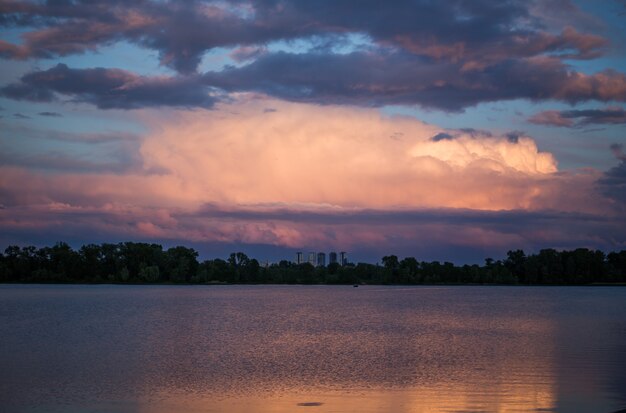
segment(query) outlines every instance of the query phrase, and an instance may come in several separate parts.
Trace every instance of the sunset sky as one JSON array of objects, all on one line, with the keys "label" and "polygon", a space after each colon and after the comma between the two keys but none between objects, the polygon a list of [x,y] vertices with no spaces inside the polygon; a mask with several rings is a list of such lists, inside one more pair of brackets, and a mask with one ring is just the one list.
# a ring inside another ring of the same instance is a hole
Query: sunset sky
[{"label": "sunset sky", "polygon": [[205,259],[242,251],[261,260],[293,259],[295,251],[348,251],[350,260],[376,262],[387,253],[429,260],[480,263],[486,257],[503,258],[507,250],[588,247],[609,251],[626,249],[626,1],[519,0],[383,1],[300,0],[216,1],[0,1],[0,250],[11,244],[44,246],[63,240],[76,247],[86,243],[141,241],[195,247]]}]

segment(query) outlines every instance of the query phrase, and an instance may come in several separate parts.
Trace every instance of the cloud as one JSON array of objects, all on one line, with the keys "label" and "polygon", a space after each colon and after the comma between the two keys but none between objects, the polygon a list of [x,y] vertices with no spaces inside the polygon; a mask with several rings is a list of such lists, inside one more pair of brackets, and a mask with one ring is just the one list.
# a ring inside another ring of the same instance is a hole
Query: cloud
[{"label": "cloud", "polygon": [[552,126],[565,127],[570,127],[574,126],[574,121],[563,116],[560,111],[552,110],[547,111],[539,112],[528,119],[529,122],[536,124]]},{"label": "cloud", "polygon": [[542,222],[565,220],[585,220],[599,222],[607,222],[610,218],[582,213],[547,211],[504,210],[496,211],[476,210],[459,208],[455,209],[444,208],[438,209],[361,209],[334,207],[329,206],[315,207],[303,205],[294,208],[287,205],[274,204],[270,205],[263,204],[232,207],[213,204],[206,204],[189,214],[179,213],[180,217],[187,216],[199,219],[207,218],[216,219],[231,219],[239,221],[276,221],[298,223],[321,223],[329,225],[336,225],[367,224],[372,226],[394,224],[403,225],[409,223],[417,224],[432,223],[445,223],[451,225],[472,224],[486,226],[499,226],[510,224],[511,228],[515,228],[529,225],[538,225]]},{"label": "cloud", "polygon": [[218,72],[208,72],[203,77],[208,84],[233,92],[240,91],[253,91],[292,101],[328,104],[347,104],[363,106],[402,105],[418,105],[452,111],[456,111],[483,102],[525,98],[533,100],[555,99],[573,103],[590,100],[609,101],[626,101],[626,75],[612,71],[605,71],[588,76],[571,70],[557,59],[551,58],[512,60],[505,60],[487,67],[473,70],[463,70],[459,63],[437,61],[407,53],[395,52],[383,55],[358,52],[340,55],[332,53],[292,53],[279,52],[264,55],[244,67],[230,67]]},{"label": "cloud", "polygon": [[30,117],[21,113],[14,113],[13,116],[14,118],[19,119],[25,120],[26,119],[31,119]]},{"label": "cloud", "polygon": [[626,161],[621,161],[618,165],[608,170],[605,174],[603,178],[599,180],[599,184],[603,191],[604,195],[626,206]]},{"label": "cloud", "polygon": [[[141,119],[152,131],[139,142],[138,157],[143,170],[170,171],[162,175],[147,176],[130,174],[111,177],[105,174],[66,176],[62,179],[63,184],[34,176],[13,178],[13,182],[42,182],[33,188],[15,187],[16,192],[29,199],[40,196],[42,202],[72,203],[54,192],[59,188],[72,189],[69,198],[109,199],[144,205],[177,205],[190,209],[208,203],[232,205],[251,205],[279,203],[290,205],[333,205],[345,208],[465,208],[486,210],[555,208],[559,210],[595,212],[603,203],[585,200],[585,189],[597,177],[593,174],[573,175],[558,174],[556,162],[550,153],[540,152],[532,138],[520,136],[515,144],[505,136],[479,134],[474,131],[446,130],[408,118],[383,116],[375,110],[295,104],[243,96],[237,103],[220,105],[216,110],[169,113],[159,111],[141,112]],[[441,133],[453,134],[456,139],[433,142],[431,137]],[[269,106],[276,108],[276,112],[263,112]],[[580,187],[578,191],[571,190],[572,185]],[[399,134],[403,139],[389,138]]]},{"label": "cloud", "polygon": [[51,90],[50,90],[45,87],[36,87],[22,83],[14,83],[3,87],[0,90],[0,95],[9,98],[19,100],[24,100],[36,102],[50,102],[54,100],[54,95]]},{"label": "cloud", "polygon": [[624,151],[624,145],[615,143],[610,146],[610,148],[616,159],[620,161],[618,165],[607,170],[598,181],[598,185],[605,196],[621,204],[626,210],[626,154]]},{"label": "cloud", "polygon": [[293,33],[303,31],[296,28],[278,27],[244,17],[245,5],[196,2],[143,2],[131,3],[120,1],[91,1],[89,2],[40,4],[33,2],[4,2],[3,7],[4,24],[31,27],[22,37],[22,44],[0,43],[0,54],[6,58],[22,59],[29,58],[49,58],[83,53],[101,46],[125,40],[159,52],[161,63],[174,68],[181,73],[192,73],[196,68],[204,52],[216,47],[261,42],[277,38],[290,37]]},{"label": "cloud", "polygon": [[[218,104],[213,110],[183,111],[142,110],[135,114],[150,130],[143,138],[132,142],[135,147],[133,157],[106,164],[91,165],[89,158],[66,159],[51,153],[25,158],[3,150],[9,159],[0,163],[0,198],[6,208],[0,212],[3,232],[17,238],[49,234],[77,237],[81,234],[112,239],[153,239],[240,245],[271,245],[288,248],[333,246],[382,252],[440,248],[501,250],[515,245],[531,248],[541,245],[568,246],[573,244],[605,247],[625,241],[615,225],[623,225],[610,198],[605,198],[596,183],[603,175],[596,171],[560,172],[552,155],[539,151],[533,139],[520,133],[516,143],[504,136],[471,130],[446,130],[405,117],[387,117],[372,109],[288,103],[244,95],[234,102]],[[433,141],[432,137],[445,132],[456,139]],[[269,106],[277,111],[263,112]]]},{"label": "cloud", "polygon": [[[317,248],[373,248],[379,251],[400,251],[404,253],[415,254],[428,249],[433,245],[446,245],[450,248],[483,248],[502,253],[513,245],[534,248],[538,245],[559,246],[602,245],[605,249],[622,236],[614,225],[626,223],[623,218],[612,218],[594,215],[548,211],[481,211],[458,209],[349,210],[333,208],[317,210],[260,207],[236,209],[207,206],[194,213],[176,215],[179,221],[200,231],[207,222],[221,222],[225,227],[240,227],[242,231],[222,231],[225,236],[235,236],[231,241],[241,241],[251,236],[250,242],[266,243],[299,248],[306,246]],[[600,227],[603,232],[598,237]]]},{"label": "cloud", "polygon": [[[517,0],[494,3],[465,1],[445,2],[411,2],[403,0],[374,7],[329,1],[316,2],[315,8],[303,1],[292,0],[279,3],[260,0],[252,3],[240,2],[90,2],[42,4],[31,2],[9,2],[4,4],[4,24],[27,28],[21,44],[0,43],[0,55],[10,58],[47,58],[85,52],[120,41],[127,41],[159,52],[161,63],[175,68],[182,76],[170,78],[151,78],[112,69],[72,69],[62,66],[25,76],[22,81],[3,88],[3,96],[34,101],[51,101],[57,92],[106,108],[130,108],[164,105],[191,107],[210,107],[215,101],[206,96],[210,87],[219,87],[229,91],[255,91],[292,101],[369,106],[392,104],[417,105],[455,111],[483,102],[523,98],[535,100],[555,99],[569,102],[626,100],[626,76],[613,70],[590,75],[578,73],[564,63],[565,59],[590,59],[601,56],[608,40],[596,34],[582,32],[568,24],[560,32],[545,29],[554,25],[545,8]],[[246,66],[207,73],[201,83],[195,71],[204,53],[218,47],[232,48],[231,57]],[[583,12],[570,2],[562,0],[560,4],[574,24],[599,30],[585,21]],[[269,52],[282,42],[303,44],[299,53]],[[75,88],[66,83],[70,74],[78,79]],[[350,35],[368,39],[362,44],[350,40]],[[340,38],[342,51],[334,50]]]},{"label": "cloud", "polygon": [[[291,202],[365,207],[414,206],[436,206],[484,208],[493,209],[527,205],[534,191],[524,187],[525,180],[539,186],[541,180],[556,171],[556,162],[550,154],[539,152],[531,138],[521,138],[518,144],[511,143],[504,137],[480,138],[461,131],[444,132],[440,129],[411,119],[385,117],[370,109],[356,110],[272,101],[277,112],[263,113],[264,103],[252,100],[236,106],[236,114],[229,114],[228,105],[213,114],[205,112],[179,113],[179,118],[159,127],[159,132],[145,141],[141,153],[155,165],[177,172],[186,183],[189,194],[213,193],[222,201],[232,203]],[[439,133],[453,133],[458,137],[451,141],[432,142],[431,137]],[[172,152],[172,139],[185,135],[184,152],[181,147]],[[397,133],[402,133],[402,140],[388,138]],[[211,129],[201,128],[199,124],[211,124]],[[499,190],[502,196],[493,196]]]},{"label": "cloud", "polygon": [[[430,138],[431,141],[436,142],[456,139],[463,136],[470,138],[483,139],[495,137],[492,133],[486,130],[481,130],[473,128],[462,128],[454,130],[449,130],[445,132],[440,132]],[[510,143],[515,144],[519,142],[519,138],[527,135],[523,132],[519,131],[511,131],[501,136],[501,138],[506,138]]]},{"label": "cloud", "polygon": [[305,1],[293,0],[279,3],[261,0],[250,3],[246,2],[112,2],[98,1],[66,3],[4,2],[2,24],[32,28],[23,35],[23,44],[1,43],[0,53],[6,57],[16,58],[64,56],[89,50],[124,39],[160,52],[162,63],[173,67],[182,73],[190,73],[195,70],[203,53],[217,47],[240,46],[244,48],[254,48],[277,40],[293,40],[317,36],[334,36],[347,33],[361,33],[370,37],[373,42],[407,50],[415,54],[437,59],[465,60],[468,65],[481,65],[484,60],[494,61],[512,57],[526,57],[547,53],[560,53],[567,58],[591,58],[601,53],[607,42],[603,37],[589,33],[582,33],[567,24],[582,24],[584,13],[569,1],[561,2],[560,10],[568,9],[571,22],[560,22],[559,27],[566,27],[560,33],[543,30],[553,19],[550,12],[537,13],[540,8],[531,3],[513,0],[496,3],[464,1],[447,2],[403,1],[373,5],[320,1],[313,7]]},{"label": "cloud", "polygon": [[63,64],[58,64],[48,70],[32,72],[23,76],[18,83],[8,85],[0,89],[0,95],[14,99],[38,102],[47,102],[58,100],[58,95],[66,96],[74,101],[92,104],[102,109],[131,109],[162,106],[179,107],[197,107],[210,108],[216,101],[209,88],[199,83],[196,77],[147,77],[116,69],[95,68],[91,69],[73,69]]},{"label": "cloud", "polygon": [[255,59],[264,54],[268,52],[266,47],[243,46],[234,50],[230,55],[234,60],[238,62],[242,62]]},{"label": "cloud", "polygon": [[520,138],[526,135],[523,131],[511,131],[505,134],[505,135],[509,142],[514,143],[518,143]]},{"label": "cloud", "polygon": [[44,111],[44,112],[37,113],[41,116],[48,117],[60,117],[64,116],[57,112]]},{"label": "cloud", "polygon": [[615,144],[617,143],[610,145],[610,148],[616,158],[620,160],[625,161],[626,159],[626,155],[624,152],[624,145],[622,144]]},{"label": "cloud", "polygon": [[[317,250],[343,249],[358,255],[367,250],[366,260],[378,259],[392,250],[395,254],[416,256],[421,259],[443,258],[456,260],[461,252],[472,251],[474,257],[503,256],[507,249],[516,248],[535,250],[546,247],[569,248],[584,246],[592,248],[615,249],[625,245],[620,227],[625,225],[624,218],[549,211],[474,211],[461,209],[439,210],[354,210],[330,209],[313,211],[276,208],[242,208],[207,206],[187,211],[174,208],[140,207],[109,203],[101,206],[76,206],[58,203],[51,203],[22,207],[8,206],[0,211],[5,236],[10,235],[13,241],[25,237],[53,242],[61,238],[93,243],[94,239],[139,240],[205,245],[218,243],[226,245],[226,251],[249,250],[252,246],[269,245],[281,248],[284,258],[290,259],[292,250],[303,248]],[[54,238],[48,241],[45,234],[54,234]]]},{"label": "cloud", "polygon": [[442,140],[453,140],[454,138],[454,136],[448,133],[444,132],[440,132],[430,138],[434,142],[438,142]]},{"label": "cloud", "polygon": [[541,124],[550,126],[565,127],[580,127],[592,124],[626,124],[626,111],[620,107],[608,107],[603,109],[593,109],[577,110],[555,111],[553,110],[540,112],[529,118],[529,122],[537,124]]}]

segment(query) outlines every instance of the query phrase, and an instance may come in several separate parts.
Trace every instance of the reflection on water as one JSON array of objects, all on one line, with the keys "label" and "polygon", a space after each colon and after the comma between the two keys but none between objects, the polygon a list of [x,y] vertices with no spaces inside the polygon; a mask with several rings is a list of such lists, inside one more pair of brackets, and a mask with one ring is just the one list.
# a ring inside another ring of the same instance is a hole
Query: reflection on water
[{"label": "reflection on water", "polygon": [[626,288],[418,287],[261,286],[0,286],[0,411],[15,412],[314,412],[612,412],[626,407]]}]

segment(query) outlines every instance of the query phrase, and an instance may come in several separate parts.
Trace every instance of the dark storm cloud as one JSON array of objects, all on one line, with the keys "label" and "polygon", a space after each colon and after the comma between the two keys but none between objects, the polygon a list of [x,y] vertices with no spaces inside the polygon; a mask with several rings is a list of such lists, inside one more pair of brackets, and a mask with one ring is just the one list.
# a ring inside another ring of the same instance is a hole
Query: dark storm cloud
[{"label": "dark storm cloud", "polygon": [[603,109],[569,110],[563,111],[546,111],[540,112],[529,118],[530,123],[541,124],[550,126],[565,127],[580,127],[592,124],[626,124],[626,111],[622,108],[605,108]]},{"label": "dark storm cloud", "polygon": [[[214,100],[205,96],[209,87],[219,87],[229,91],[256,91],[290,100],[329,104],[351,104],[365,106],[393,104],[417,105],[454,111],[483,102],[523,98],[535,100],[555,99],[570,102],[593,100],[626,100],[626,77],[621,73],[606,71],[591,75],[577,73],[563,63],[563,59],[590,59],[600,56],[607,45],[607,40],[595,34],[582,32],[547,15],[546,6],[536,7],[525,1],[454,0],[435,2],[422,0],[374,1],[343,1],[266,0],[221,2],[95,1],[2,2],[0,25],[27,28],[20,43],[0,42],[0,56],[17,59],[66,56],[122,41],[126,41],[157,51],[162,64],[175,68],[182,76],[166,79],[149,78],[111,69],[72,69],[62,66],[25,76],[20,83],[5,86],[1,92],[6,97],[36,101],[52,101],[56,92],[104,108],[128,108],[164,105],[188,107],[210,107]],[[195,72],[204,53],[217,47],[236,47],[231,55],[235,60],[250,62],[247,66],[204,74],[203,83]],[[273,41],[311,43],[313,38],[319,44],[297,54],[270,52]],[[589,29],[580,10],[567,0],[553,1],[571,19],[571,23]],[[355,46],[347,40],[350,34],[365,37],[367,45]],[[355,51],[346,55],[333,51],[336,46],[351,48]],[[77,77],[75,85],[69,83],[69,74]]]},{"label": "dark storm cloud", "polygon": [[162,63],[174,68],[183,74],[195,71],[203,53],[215,47],[257,43],[275,39],[299,37],[318,31],[312,28],[306,29],[292,24],[288,21],[273,23],[245,17],[247,4],[192,1],[181,2],[143,1],[102,1],[49,1],[43,4],[32,2],[5,2],[0,7],[2,15],[0,22],[7,26],[34,26],[33,30],[23,35],[23,44],[17,45],[0,41],[0,56],[19,59],[34,57],[48,58],[79,53],[105,45],[124,40],[158,51]]},{"label": "dark storm cloud", "polygon": [[18,100],[25,100],[37,102],[49,102],[54,100],[54,95],[50,90],[44,87],[36,87],[22,83],[16,83],[5,86],[0,90],[0,94],[5,97]]},{"label": "dark storm cloud", "polygon": [[238,68],[230,67],[218,72],[205,73],[204,78],[208,84],[230,91],[256,91],[287,100],[328,104],[351,104],[365,106],[379,106],[391,104],[417,104],[452,111],[456,111],[482,102],[524,98],[533,100],[558,99],[573,103],[588,100],[608,101],[613,100],[626,101],[626,75],[609,71],[587,76],[572,71],[557,59],[527,60],[506,60],[479,70],[463,70],[460,63],[445,62],[401,52],[390,53],[386,55],[358,52],[342,55],[330,53],[309,53],[295,54],[279,52],[265,55],[248,65]]},{"label": "dark storm cloud", "polygon": [[[221,223],[230,223],[243,227],[261,222],[291,225],[304,231],[315,229],[333,238],[333,234],[367,228],[379,235],[376,245],[367,244],[348,248],[352,257],[369,261],[390,253],[415,256],[421,259],[473,260],[487,256],[502,257],[508,249],[523,248],[534,252],[542,248],[571,248],[583,246],[606,250],[617,249],[622,245],[624,218],[546,211],[474,211],[461,209],[385,211],[364,210],[356,211],[301,211],[278,207],[274,208],[262,207],[264,211],[227,207],[207,206],[197,212],[148,208],[100,207],[98,202],[64,195],[59,202],[67,208],[49,208],[42,204],[26,206],[9,202],[3,211],[4,217],[10,217],[0,236],[0,240],[13,243],[22,239],[28,242],[44,242],[52,234],[59,239],[85,242],[138,239],[180,240],[187,244],[193,239],[186,235],[206,226],[211,236],[202,242],[227,253],[243,248],[247,250],[282,251],[284,255],[279,259],[292,257],[295,248],[260,242],[254,244],[244,238],[223,238]],[[159,235],[144,233],[138,229],[146,221],[163,230]],[[489,244],[482,244],[475,239],[475,231],[486,231],[489,235]],[[402,228],[411,230],[411,237],[399,236]],[[60,198],[58,193],[47,201],[52,202]],[[536,234],[552,234],[547,239]],[[319,247],[333,248],[332,244],[324,244]],[[19,225],[25,221],[30,225]]]},{"label": "dark storm cloud", "polygon": [[127,109],[161,106],[190,107],[211,107],[215,102],[215,98],[210,96],[209,88],[199,83],[195,76],[185,77],[147,77],[139,76],[123,70],[98,68],[90,69],[73,69],[63,64],[59,64],[47,70],[30,73],[23,76],[18,83],[11,84],[0,89],[0,95],[14,99],[38,102],[47,102],[57,99],[56,94],[65,95],[78,102],[91,103],[102,109],[120,108]]},{"label": "dark storm cloud", "polygon": [[[234,222],[242,225],[263,222],[297,228],[314,228],[321,233],[332,232],[353,231],[358,228],[366,228],[384,239],[378,247],[369,246],[375,250],[374,256],[392,250],[402,253],[417,249],[422,252],[432,247],[446,249],[448,257],[458,249],[472,244],[474,248],[482,248],[474,237],[474,244],[470,241],[476,232],[489,234],[491,245],[485,248],[492,254],[503,254],[506,248],[527,248],[534,250],[547,247],[568,248],[584,245],[593,248],[609,249],[618,247],[623,240],[623,228],[626,223],[623,216],[547,211],[526,211],[520,210],[498,211],[484,211],[461,209],[352,210],[295,210],[285,206],[250,206],[246,208],[221,207],[216,205],[207,205],[195,213],[174,213],[179,224],[193,228],[207,221]],[[410,228],[412,236],[401,235],[402,231]],[[446,234],[441,240],[438,234]]]},{"label": "dark storm cloud", "polygon": [[599,54],[607,41],[599,36],[581,33],[568,26],[560,33],[544,32],[545,22],[531,12],[529,2],[517,0],[495,2],[484,0],[454,0],[443,2],[404,0],[383,3],[376,1],[292,1],[258,0],[254,1],[233,1],[226,3],[203,1],[176,2],[148,1],[129,2],[117,1],[82,1],[66,2],[50,1],[44,4],[31,2],[3,2],[0,23],[10,26],[33,26],[37,29],[25,34],[23,46],[4,43],[0,50],[5,56],[15,58],[62,56],[80,52],[119,40],[127,40],[159,51],[162,62],[184,73],[195,70],[204,52],[219,46],[255,45],[277,40],[286,40],[322,34],[364,33],[376,41],[437,58],[452,58],[486,56],[497,60],[504,56],[531,56],[541,53],[560,53],[570,58],[590,58]]},{"label": "dark storm cloud", "polygon": [[342,211],[324,210],[299,210],[291,208],[278,206],[270,207],[261,205],[250,208],[221,208],[216,205],[207,204],[198,211],[188,215],[180,215],[180,217],[233,219],[255,221],[287,221],[299,223],[321,223],[330,225],[345,224],[379,224],[384,225],[395,224],[444,223],[452,225],[470,225],[497,226],[503,229],[509,228],[513,233],[518,228],[532,225],[539,226],[548,222],[552,223],[570,221],[609,222],[611,218],[589,214],[548,211],[530,211],[516,210],[488,211],[465,209],[412,209],[390,210],[371,210],[367,209]]}]

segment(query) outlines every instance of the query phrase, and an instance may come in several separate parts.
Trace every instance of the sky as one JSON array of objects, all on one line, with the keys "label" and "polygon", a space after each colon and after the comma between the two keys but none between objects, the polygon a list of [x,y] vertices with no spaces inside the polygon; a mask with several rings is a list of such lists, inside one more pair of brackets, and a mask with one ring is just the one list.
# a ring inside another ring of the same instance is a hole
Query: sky
[{"label": "sky", "polygon": [[482,263],[485,257],[504,258],[508,250],[570,249],[580,247],[614,251],[626,249],[626,1],[521,0],[399,0],[391,2],[334,0],[174,1],[75,0],[23,1],[0,0],[0,245],[50,245],[63,240],[76,247],[88,243],[136,241],[195,247],[205,259],[240,251],[263,261],[293,260],[296,251],[347,251],[350,261],[378,262],[388,254],[460,263]]}]

